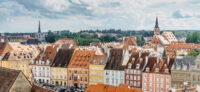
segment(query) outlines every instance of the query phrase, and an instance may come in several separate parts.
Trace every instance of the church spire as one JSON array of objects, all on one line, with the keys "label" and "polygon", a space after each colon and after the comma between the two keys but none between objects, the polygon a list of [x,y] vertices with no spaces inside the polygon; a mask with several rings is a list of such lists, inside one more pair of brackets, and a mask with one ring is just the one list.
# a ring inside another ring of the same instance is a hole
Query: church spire
[{"label": "church spire", "polygon": [[39,22],[38,33],[41,33],[40,24],[40,20]]},{"label": "church spire", "polygon": [[160,30],[158,24],[158,18],[156,16],[156,20],[154,30],[154,35],[160,35]]},{"label": "church spire", "polygon": [[155,28],[158,28],[158,18],[156,16]]}]

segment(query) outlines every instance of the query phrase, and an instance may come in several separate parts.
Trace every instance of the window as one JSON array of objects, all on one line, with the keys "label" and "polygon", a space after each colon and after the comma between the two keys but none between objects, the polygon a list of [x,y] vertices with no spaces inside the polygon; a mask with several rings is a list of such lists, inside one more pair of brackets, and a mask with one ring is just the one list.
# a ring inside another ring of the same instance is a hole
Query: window
[{"label": "window", "polygon": [[130,75],[130,80],[133,80],[133,75]]},{"label": "window", "polygon": [[106,71],[106,75],[109,75],[109,73],[110,72]]},{"label": "window", "polygon": [[134,80],[136,80],[136,76],[134,76]]},{"label": "window", "polygon": [[114,84],[114,79],[112,79],[112,84]]},{"label": "window", "polygon": [[129,74],[129,70],[127,68],[126,73]]},{"label": "window", "polygon": [[85,71],[85,74],[87,74],[87,71]]},{"label": "window", "polygon": [[140,82],[136,82],[138,83],[137,86],[139,87],[140,86]]},{"label": "window", "polygon": [[109,79],[107,77],[106,82],[107,83],[109,83]]},{"label": "window", "polygon": [[136,67],[136,69],[139,69],[140,65],[141,64],[137,64]]},{"label": "window", "polygon": [[87,77],[85,77],[85,81],[87,81]]},{"label": "window", "polygon": [[133,70],[130,70],[130,74],[133,74]]},{"label": "window", "polygon": [[134,86],[136,86],[136,81],[134,81]]},{"label": "window", "polygon": [[129,81],[127,79],[126,84],[129,85]]},{"label": "window", "polygon": [[126,77],[127,81],[129,79],[129,75],[127,75]]}]

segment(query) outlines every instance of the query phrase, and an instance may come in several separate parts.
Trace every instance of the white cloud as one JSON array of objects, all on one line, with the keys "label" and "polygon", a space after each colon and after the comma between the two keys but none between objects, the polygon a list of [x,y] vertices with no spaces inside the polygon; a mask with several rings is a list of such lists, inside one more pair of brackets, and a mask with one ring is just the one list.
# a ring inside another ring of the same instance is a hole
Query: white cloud
[{"label": "white cloud", "polygon": [[[155,21],[155,17],[158,16],[159,18],[159,25],[161,29],[200,29],[199,23],[200,19],[200,6],[199,8],[200,1],[196,0],[136,0],[69,0],[71,1],[65,0],[45,0],[41,1],[37,0],[35,1],[33,6],[29,1],[29,0],[25,3],[18,1],[15,4],[16,0],[13,0],[12,3],[6,1],[2,2],[0,0],[0,16],[4,16],[6,20],[5,21],[0,18],[0,30],[8,30],[12,32],[16,32],[16,30],[25,32],[28,30],[33,31],[37,30],[37,25],[38,20],[41,20],[43,30],[46,31],[50,29],[52,30],[67,29],[74,31],[78,31],[82,29],[106,29],[113,28],[126,30],[129,29],[135,29],[139,30],[142,29],[153,30],[154,25]],[[177,13],[180,17],[175,17]]]}]

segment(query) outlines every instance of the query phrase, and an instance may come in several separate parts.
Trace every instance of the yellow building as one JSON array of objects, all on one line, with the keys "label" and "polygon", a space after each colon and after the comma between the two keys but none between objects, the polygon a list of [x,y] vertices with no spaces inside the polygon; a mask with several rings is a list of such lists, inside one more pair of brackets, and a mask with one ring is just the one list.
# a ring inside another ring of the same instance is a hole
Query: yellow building
[{"label": "yellow building", "polygon": [[67,77],[68,79],[67,72],[68,68],[67,67],[70,61],[74,51],[74,49],[67,49],[61,48],[56,55],[54,61],[52,62],[51,69],[51,82],[53,85],[67,87]]},{"label": "yellow building", "polygon": [[90,62],[89,67],[89,85],[103,84],[104,82],[104,71],[105,63],[107,56],[105,55],[95,55],[92,61]]},{"label": "yellow building", "polygon": [[89,67],[89,85],[95,85],[99,83],[102,84],[104,83],[104,69],[105,65],[100,65],[90,64]]},{"label": "yellow building", "polygon": [[31,61],[32,61],[34,57],[33,58],[32,53],[18,52],[19,53],[9,52],[7,53],[6,53],[1,62],[2,62],[2,65],[0,66],[11,69],[20,70],[24,73],[26,77],[29,77],[30,73],[30,69],[29,65]]}]

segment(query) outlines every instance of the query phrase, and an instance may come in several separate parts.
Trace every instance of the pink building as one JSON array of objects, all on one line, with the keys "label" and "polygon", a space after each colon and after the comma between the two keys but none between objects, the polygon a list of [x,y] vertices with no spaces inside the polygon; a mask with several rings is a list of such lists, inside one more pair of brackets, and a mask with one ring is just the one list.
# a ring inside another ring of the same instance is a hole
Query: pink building
[{"label": "pink building", "polygon": [[156,92],[168,92],[169,89],[171,85],[171,77],[170,70],[174,61],[174,58],[166,58],[162,59],[155,57],[149,57],[149,59],[148,63],[145,68],[143,73],[142,74],[142,89],[143,91]]}]

